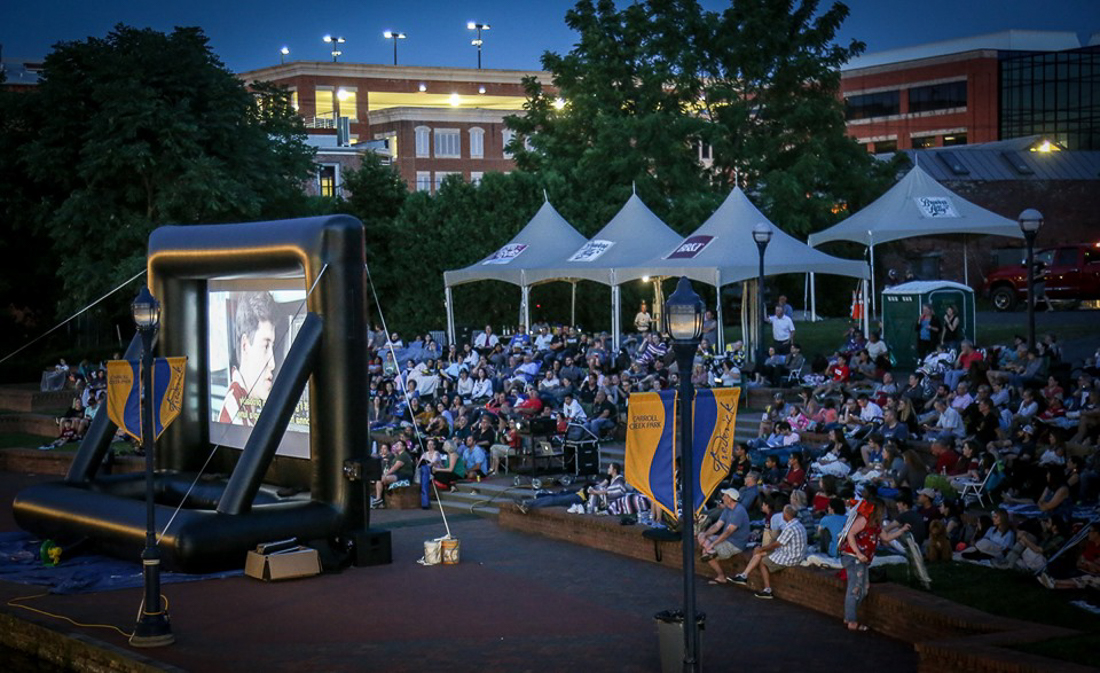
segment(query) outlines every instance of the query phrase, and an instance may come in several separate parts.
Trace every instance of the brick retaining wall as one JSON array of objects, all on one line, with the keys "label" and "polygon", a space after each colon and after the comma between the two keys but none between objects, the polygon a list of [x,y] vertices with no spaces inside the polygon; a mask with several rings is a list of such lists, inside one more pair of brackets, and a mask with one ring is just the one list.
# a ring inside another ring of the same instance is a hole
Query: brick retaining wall
[{"label": "brick retaining wall", "polygon": [[[67,451],[42,451],[35,449],[14,449],[0,449],[0,470],[19,473],[64,476],[68,473],[69,468],[75,454]],[[135,456],[116,457],[112,472],[116,474],[140,472],[144,470],[144,458]]]},{"label": "brick retaining wall", "polygon": [[[998,672],[1029,673],[1043,671],[1085,672],[1095,669],[1006,649],[1003,645],[1044,640],[1074,634],[1072,630],[995,616],[896,584],[875,584],[861,608],[861,620],[879,632],[912,644],[920,656],[922,672]],[[505,505],[500,508],[499,522],[502,527],[575,543],[650,562],[657,562],[653,541],[643,538],[640,526],[620,526],[618,517],[569,514],[558,508],[536,509],[524,515],[512,506]],[[845,587],[835,571],[806,567],[795,567],[771,576],[775,597],[836,617],[840,628]],[[682,545],[675,543],[661,543],[661,565],[682,569]],[[722,563],[729,576],[740,571],[748,560],[736,557]],[[697,575],[706,575],[711,572],[705,563],[696,561]],[[753,576],[751,586],[759,589],[759,576]]]}]

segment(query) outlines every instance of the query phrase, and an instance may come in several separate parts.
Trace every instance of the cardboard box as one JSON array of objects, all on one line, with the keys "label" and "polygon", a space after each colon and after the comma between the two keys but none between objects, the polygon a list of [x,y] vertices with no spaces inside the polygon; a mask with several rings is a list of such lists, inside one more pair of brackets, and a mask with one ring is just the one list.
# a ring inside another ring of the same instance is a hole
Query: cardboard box
[{"label": "cardboard box", "polygon": [[321,570],[319,555],[315,549],[300,546],[294,549],[268,554],[262,554],[249,550],[244,573],[248,576],[266,581],[280,580],[311,576],[319,574]]}]

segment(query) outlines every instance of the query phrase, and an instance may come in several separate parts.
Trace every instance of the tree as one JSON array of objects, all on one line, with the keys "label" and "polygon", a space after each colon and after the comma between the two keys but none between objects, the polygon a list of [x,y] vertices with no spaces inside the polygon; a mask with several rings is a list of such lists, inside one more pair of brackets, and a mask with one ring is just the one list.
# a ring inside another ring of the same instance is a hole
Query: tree
[{"label": "tree", "polygon": [[81,306],[144,267],[147,236],[157,225],[246,221],[288,216],[304,203],[300,185],[313,171],[313,153],[286,91],[259,82],[247,87],[217,59],[199,28],[178,28],[169,34],[119,25],[105,37],[58,44],[45,60],[42,79],[36,91],[23,95],[37,125],[20,151],[20,162],[43,198],[37,224],[51,236],[55,266],[64,286],[63,310]]},{"label": "tree", "polygon": [[[575,208],[564,214],[592,233],[593,222],[605,223],[623,201],[632,181],[653,210],[682,232],[699,225],[734,184],[744,186],[764,212],[789,233],[802,236],[835,222],[841,206],[858,207],[884,189],[897,168],[877,163],[845,134],[839,67],[863,49],[862,43],[834,44],[835,34],[849,10],[838,2],[818,16],[818,0],[733,0],[724,12],[706,12],[693,0],[644,0],[619,10],[613,0],[581,0],[566,16],[566,23],[579,34],[575,48],[565,57],[548,51],[541,60],[557,92],[550,93],[535,79],[527,79],[526,116],[508,118],[507,125],[519,133],[512,148],[521,169],[538,173],[543,179],[566,189]],[[713,163],[708,167],[700,160],[700,148],[712,148]],[[521,139],[528,139],[533,149],[525,149]]]}]

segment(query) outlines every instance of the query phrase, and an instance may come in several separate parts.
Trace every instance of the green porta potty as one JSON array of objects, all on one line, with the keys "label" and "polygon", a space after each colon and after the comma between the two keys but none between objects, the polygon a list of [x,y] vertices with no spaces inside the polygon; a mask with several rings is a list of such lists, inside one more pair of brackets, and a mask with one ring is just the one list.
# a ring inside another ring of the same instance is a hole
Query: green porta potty
[{"label": "green porta potty", "polygon": [[975,341],[975,306],[973,289],[968,286],[948,281],[913,281],[885,289],[882,294],[884,338],[895,357],[898,366],[904,369],[914,369],[917,365],[917,333],[915,327],[923,304],[931,304],[936,316],[942,319],[947,307],[953,304],[961,318],[961,334],[963,339]]}]

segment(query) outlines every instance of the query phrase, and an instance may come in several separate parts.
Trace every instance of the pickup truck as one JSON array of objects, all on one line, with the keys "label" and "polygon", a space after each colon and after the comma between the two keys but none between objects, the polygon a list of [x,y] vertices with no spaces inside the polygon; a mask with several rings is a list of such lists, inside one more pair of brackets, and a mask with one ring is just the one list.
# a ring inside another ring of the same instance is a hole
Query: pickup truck
[{"label": "pickup truck", "polygon": [[[1035,283],[1045,282],[1045,294],[1052,304],[1061,304],[1074,306],[1081,301],[1100,299],[1100,243],[1086,243],[1039,250],[1035,254],[1036,269]],[[988,275],[983,286],[983,294],[991,299],[996,311],[1008,311],[1014,309],[1018,302],[1025,302],[1028,294],[1026,260],[996,269]]]}]

